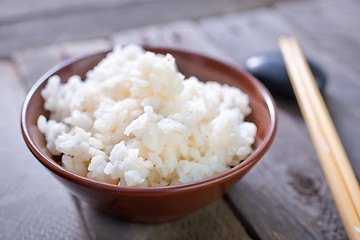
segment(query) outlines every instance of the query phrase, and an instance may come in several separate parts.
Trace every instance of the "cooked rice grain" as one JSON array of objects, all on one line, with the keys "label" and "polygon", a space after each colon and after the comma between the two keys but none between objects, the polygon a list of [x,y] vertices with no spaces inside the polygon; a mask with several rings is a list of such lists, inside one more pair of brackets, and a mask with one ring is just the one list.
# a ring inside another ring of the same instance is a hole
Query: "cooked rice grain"
[{"label": "cooked rice grain", "polygon": [[130,45],[125,47],[117,47],[92,70],[88,72],[83,82],[78,75],[70,77],[67,83],[62,84],[58,76],[51,77],[42,92],[42,96],[45,100],[45,109],[51,112],[49,120],[41,115],[38,120],[38,128],[45,135],[49,151],[55,155],[62,155],[62,165],[71,171],[95,180],[125,186],[134,186],[139,187],[176,185],[199,180],[219,174],[238,164],[251,153],[257,127],[252,123],[243,120],[251,112],[248,96],[236,88],[214,82],[201,82],[195,77],[185,78],[177,69],[174,58],[169,54],[165,56],[144,51],[140,46]]}]

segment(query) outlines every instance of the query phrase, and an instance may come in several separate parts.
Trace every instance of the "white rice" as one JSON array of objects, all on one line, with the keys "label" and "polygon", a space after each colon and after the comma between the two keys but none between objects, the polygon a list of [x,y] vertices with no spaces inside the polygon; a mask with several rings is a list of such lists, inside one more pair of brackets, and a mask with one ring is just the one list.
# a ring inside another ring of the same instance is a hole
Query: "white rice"
[{"label": "white rice", "polygon": [[168,53],[166,56],[145,51],[137,45],[130,45],[123,48],[117,47],[92,70],[88,72],[84,81],[78,76],[71,76],[66,84],[61,84],[58,76],[51,77],[47,85],[42,91],[42,95],[45,100],[45,108],[51,112],[49,121],[43,115],[38,118],[38,128],[46,137],[48,150],[55,155],[62,155],[62,165],[67,169],[82,176],[99,181],[124,186],[134,186],[138,187],[175,185],[192,182],[219,174],[238,164],[251,153],[256,131],[255,123],[244,122],[244,117],[251,112],[248,96],[236,88],[214,82],[202,83],[195,77],[185,78],[177,69],[174,58]]}]

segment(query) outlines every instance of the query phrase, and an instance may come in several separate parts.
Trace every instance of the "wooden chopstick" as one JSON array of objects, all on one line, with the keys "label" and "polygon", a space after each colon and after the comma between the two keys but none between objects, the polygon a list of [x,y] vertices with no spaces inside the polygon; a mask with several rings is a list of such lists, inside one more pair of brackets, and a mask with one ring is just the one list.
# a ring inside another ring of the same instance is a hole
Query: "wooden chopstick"
[{"label": "wooden chopstick", "polygon": [[301,110],[313,141],[323,169],[343,223],[349,239],[360,239],[360,191],[359,184],[340,140],[320,92],[299,45],[296,39],[291,37],[280,37],[279,44],[294,91]]}]

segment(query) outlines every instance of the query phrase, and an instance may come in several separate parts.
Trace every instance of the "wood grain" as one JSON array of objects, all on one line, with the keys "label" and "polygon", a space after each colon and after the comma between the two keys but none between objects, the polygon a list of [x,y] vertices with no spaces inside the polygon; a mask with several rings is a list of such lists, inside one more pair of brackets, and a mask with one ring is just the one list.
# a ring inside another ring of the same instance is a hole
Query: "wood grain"
[{"label": "wood grain", "polygon": [[146,27],[127,30],[116,33],[112,37],[113,43],[122,45],[131,43],[140,44],[147,44],[156,46],[171,47],[178,48],[209,56],[226,62],[233,62],[233,60],[220,48],[207,39],[204,35],[200,33],[193,21],[186,20],[165,24],[150,25]]},{"label": "wood grain", "polygon": [[0,77],[1,81],[0,96],[1,96],[0,107],[3,116],[0,122],[0,151],[2,155],[0,162],[0,169],[2,169],[0,176],[0,239],[85,239],[86,237],[78,217],[78,214],[70,196],[61,186],[35,159],[25,145],[20,132],[19,119],[20,115],[19,112],[25,95],[19,81],[19,77],[12,62],[8,61],[0,61]]},{"label": "wood grain", "polygon": [[360,28],[359,19],[360,5],[351,0],[337,1],[331,0],[329,1],[303,1],[290,4],[286,3],[278,4],[276,9],[284,15],[294,25],[301,31],[310,36],[313,41],[319,48],[332,53],[332,55],[337,57],[337,60],[340,64],[352,66],[353,71],[360,73],[360,69],[358,67],[358,60],[360,57]]},{"label": "wood grain", "polygon": [[311,137],[328,184],[349,239],[360,239],[360,234],[356,230],[360,225],[360,189],[356,178],[329,114],[325,103],[317,86],[314,78],[304,56],[301,48],[295,38],[291,37],[281,37],[279,40],[279,45],[294,90],[296,94],[297,101],[300,108]]},{"label": "wood grain", "polygon": [[[352,123],[356,122],[360,120],[360,98],[357,96],[360,89],[360,83],[358,79],[359,70],[358,63],[360,56],[360,34],[359,36],[360,25],[353,23],[360,22],[360,16],[356,14],[358,12],[360,5],[356,4],[350,0],[346,0],[335,10],[334,6],[339,6],[335,1],[330,1],[329,4],[323,4],[315,3],[310,6],[305,6],[308,12],[320,12],[324,17],[316,19],[310,17],[310,14],[303,13],[304,20],[298,30],[311,39],[311,45],[305,38],[303,41],[304,45],[308,47],[307,52],[313,58],[325,69],[328,75],[329,83],[326,92],[326,101],[331,115],[335,116],[334,121],[342,141],[346,141],[344,144],[349,157],[358,179],[360,179],[360,162],[356,161],[357,157],[357,142],[352,140],[352,136],[360,133],[360,129],[352,127]],[[302,3],[296,3],[297,8],[291,8],[286,3],[283,7],[279,6],[281,14],[285,16],[287,20],[296,25],[300,25],[297,14],[303,10]],[[337,20],[330,17],[337,14]],[[319,34],[320,29],[327,34]],[[309,21],[307,25],[313,27],[306,27],[306,21]],[[346,20],[340,20],[341,16]]]},{"label": "wood grain", "polygon": [[11,55],[12,60],[14,61],[16,65],[24,85],[28,89],[45,73],[53,67],[54,67],[62,61],[72,57],[77,57],[89,53],[107,49],[111,47],[110,42],[104,39],[91,39],[93,40],[82,41],[64,42],[60,44],[45,46],[47,47],[29,48],[24,50],[16,51]]},{"label": "wood grain", "polygon": [[228,0],[219,1],[215,0],[198,0],[195,2],[191,0],[185,0],[181,1],[173,0],[126,0],[84,1],[86,0],[74,1],[68,0],[62,1],[58,0],[54,1],[36,0],[30,3],[17,0],[1,2],[0,15],[0,57],[8,56],[13,50],[21,50],[27,47],[33,47],[53,43],[60,43],[64,41],[85,40],[90,38],[103,37],[107,36],[116,31],[158,23],[178,20],[188,18],[196,18],[233,11],[241,9],[253,7],[274,2],[274,0],[244,0],[240,1]]},{"label": "wood grain", "polygon": [[[277,99],[279,110],[279,124],[277,136],[271,149],[261,162],[238,184],[230,196],[247,218],[254,226],[260,236],[269,239],[337,239],[344,239],[346,236],[334,204],[300,113],[294,103],[287,103]],[[359,172],[358,163],[354,162],[356,148],[352,140],[354,132],[345,131],[348,125],[353,126],[359,117],[356,109],[358,102],[349,103],[353,98],[344,98],[344,92],[334,91],[341,86],[346,92],[346,96],[352,96],[359,91],[359,87],[352,79],[353,72],[336,64],[337,57],[322,50],[310,36],[304,33],[274,9],[260,9],[242,14],[236,14],[220,18],[212,18],[200,21],[201,29],[233,57],[239,65],[243,64],[246,58],[255,53],[263,51],[273,51],[278,49],[277,44],[279,35],[288,34],[296,36],[304,46],[306,54],[308,53],[326,67],[325,71],[329,74],[329,82],[326,97],[329,107],[339,131],[345,146],[352,147],[348,153],[352,157],[352,161],[355,172]],[[342,82],[338,83],[336,76],[342,73]],[[349,108],[355,110],[350,112],[345,109]],[[345,119],[346,123],[338,120]],[[352,126],[352,131],[357,131]],[[343,105],[342,109],[339,105]]]},{"label": "wood grain", "polygon": [[126,222],[98,211],[85,204],[82,204],[85,217],[92,236],[97,239],[117,239],[121,236],[123,240],[131,239],[136,240],[146,239],[150,240],[185,239],[230,239],[251,239],[247,234],[243,227],[229,208],[221,198],[206,207],[184,218],[173,222],[160,224],[139,224]]},{"label": "wood grain", "polygon": [[22,84],[25,89],[26,90],[30,89],[35,82],[45,73],[50,69],[58,64],[61,60],[61,54],[59,46],[51,45],[53,46],[48,46],[41,48],[37,48],[27,49],[22,51],[14,52],[11,57],[17,67],[17,71],[18,71],[21,78]]}]

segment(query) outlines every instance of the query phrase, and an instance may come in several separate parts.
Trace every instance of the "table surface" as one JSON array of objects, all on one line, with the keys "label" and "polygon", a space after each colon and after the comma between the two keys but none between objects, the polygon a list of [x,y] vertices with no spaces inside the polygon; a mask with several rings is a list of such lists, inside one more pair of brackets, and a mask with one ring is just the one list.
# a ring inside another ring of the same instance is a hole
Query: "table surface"
[{"label": "table surface", "polygon": [[177,221],[155,225],[130,223],[97,211],[73,196],[36,161],[25,145],[20,132],[19,120],[21,105],[28,90],[41,74],[64,59],[119,44],[132,42],[175,47],[190,50],[223,60],[241,68],[246,58],[258,52],[278,50],[278,38],[282,35],[292,35],[298,39],[306,55],[322,66],[328,77],[324,98],[357,177],[360,178],[359,140],[360,132],[360,78],[360,2],[356,0],[330,1],[281,1],[269,6],[192,20],[186,19],[116,32],[106,37],[80,41],[73,41],[14,51],[8,57],[0,59],[0,104],[2,115],[0,123],[0,150],[2,154],[0,167],[3,171],[0,175],[0,239],[278,239],[347,239],[346,234],[302,117],[296,102],[276,98],[279,121],[277,134],[270,150],[255,166],[229,193],[200,210]]}]

